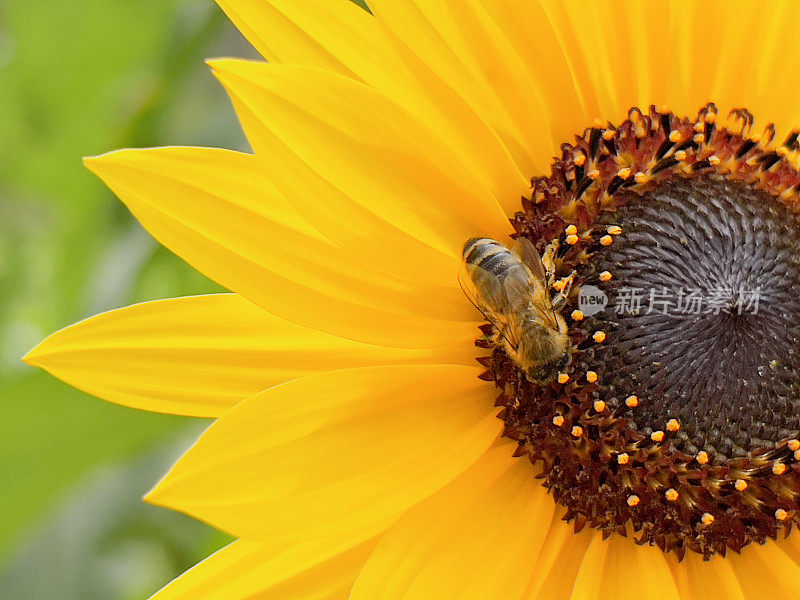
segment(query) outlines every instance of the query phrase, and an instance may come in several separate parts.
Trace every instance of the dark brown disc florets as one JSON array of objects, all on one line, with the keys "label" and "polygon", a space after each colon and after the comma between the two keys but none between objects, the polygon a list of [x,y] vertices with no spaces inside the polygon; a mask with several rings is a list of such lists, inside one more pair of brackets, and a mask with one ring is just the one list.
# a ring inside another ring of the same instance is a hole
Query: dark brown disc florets
[{"label": "dark brown disc florets", "polygon": [[[647,115],[634,108],[621,126],[590,127],[574,144],[565,144],[550,176],[532,180],[532,192],[512,221],[517,235],[528,238],[540,252],[555,238],[561,243],[557,266],[560,277],[577,270],[576,286],[566,310],[574,352],[570,371],[550,386],[538,386],[527,381],[501,348],[493,348],[486,376],[499,386],[505,435],[519,443],[517,454],[542,464],[542,482],[567,509],[566,517],[578,530],[589,524],[607,534],[635,531],[638,540],[683,555],[687,549],[709,556],[773,538],[800,520],[800,212],[798,203],[797,132],[775,147],[772,125],[759,136],[749,134],[754,119],[746,110],[733,111],[726,126],[719,125],[716,107],[709,103],[693,121],[652,107]],[[476,343],[492,349],[491,334]]]}]

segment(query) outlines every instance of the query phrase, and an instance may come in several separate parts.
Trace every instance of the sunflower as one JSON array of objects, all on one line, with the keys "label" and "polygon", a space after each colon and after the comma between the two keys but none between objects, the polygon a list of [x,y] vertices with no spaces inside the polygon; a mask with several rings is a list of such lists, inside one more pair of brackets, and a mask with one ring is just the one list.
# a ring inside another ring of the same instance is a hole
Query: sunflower
[{"label": "sunflower", "polygon": [[[196,517],[240,538],[156,593],[157,600],[274,598],[687,599],[790,597],[800,592],[800,535],[790,533],[800,519],[800,245],[798,148],[800,53],[787,50],[800,12],[793,2],[620,3],[613,1],[371,0],[369,12],[346,0],[218,0],[223,9],[268,62],[217,59],[209,65],[229,93],[255,154],[203,148],[126,149],[85,161],[160,242],[233,293],[153,301],[96,316],[50,336],[25,358],[78,388],[117,403],[148,410],[218,419],[145,499]],[[460,263],[480,267],[502,286],[511,267],[527,275],[540,300],[524,309],[563,324],[564,355],[533,351],[539,373],[523,368],[515,309],[477,289],[478,312],[459,289]]]}]

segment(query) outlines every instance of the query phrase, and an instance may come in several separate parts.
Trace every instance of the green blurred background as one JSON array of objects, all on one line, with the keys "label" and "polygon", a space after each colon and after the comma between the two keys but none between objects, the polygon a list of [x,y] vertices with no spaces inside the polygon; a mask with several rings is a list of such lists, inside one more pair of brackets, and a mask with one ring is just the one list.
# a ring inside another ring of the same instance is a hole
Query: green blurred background
[{"label": "green blurred background", "polygon": [[208,423],[135,411],[91,398],[21,363],[19,357],[49,333],[94,313],[145,300],[220,289],[153,241],[100,182],[81,166],[81,157],[122,147],[179,144],[248,148],[226,96],[203,63],[203,58],[224,55],[254,57],[254,53],[210,0],[6,0],[0,4],[0,598],[18,600],[141,600],[228,540],[225,536],[178,514],[146,505],[139,500]]}]

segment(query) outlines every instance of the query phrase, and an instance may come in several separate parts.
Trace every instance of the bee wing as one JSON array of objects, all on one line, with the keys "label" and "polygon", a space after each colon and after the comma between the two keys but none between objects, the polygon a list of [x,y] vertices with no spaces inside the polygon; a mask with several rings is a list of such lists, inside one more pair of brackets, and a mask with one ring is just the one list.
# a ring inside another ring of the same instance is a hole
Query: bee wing
[{"label": "bee wing", "polygon": [[513,250],[520,258],[523,263],[528,267],[536,278],[544,284],[547,280],[547,274],[540,255],[536,250],[534,246],[527,238],[519,237],[516,241]]},{"label": "bee wing", "polygon": [[[472,264],[468,265],[462,263],[462,267],[459,273],[459,284],[466,297],[501,334],[513,348],[518,348],[518,343],[513,334],[513,328],[509,326],[507,316],[493,307],[509,307],[510,298],[508,289],[501,280],[481,267]],[[476,277],[480,284],[480,292],[475,282]]]},{"label": "bee wing", "polygon": [[[532,253],[530,260],[533,264],[538,264],[541,273],[541,277],[531,268],[532,279],[524,270],[519,270],[505,279],[503,283],[505,297],[508,304],[514,311],[533,311],[543,326],[553,329],[558,329],[558,322],[555,316],[541,260],[532,245],[528,241],[529,249]],[[523,259],[524,264],[530,269],[530,264]]]}]

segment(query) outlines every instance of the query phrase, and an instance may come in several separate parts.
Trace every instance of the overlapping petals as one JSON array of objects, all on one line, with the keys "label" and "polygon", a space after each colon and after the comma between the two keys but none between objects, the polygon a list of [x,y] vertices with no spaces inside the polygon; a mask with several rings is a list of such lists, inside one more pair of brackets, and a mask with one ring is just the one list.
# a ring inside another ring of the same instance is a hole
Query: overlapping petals
[{"label": "overlapping petals", "polygon": [[[144,150],[125,150],[88,160],[86,164],[110,186],[148,230],[165,245],[208,276],[273,313],[294,322],[348,338],[395,347],[433,347],[451,344],[450,339],[463,339],[476,315],[461,299],[456,280],[458,254],[451,249],[430,249],[424,257],[420,257],[420,277],[400,276],[388,261],[378,264],[366,260],[380,245],[375,238],[339,247],[314,229],[279,193],[256,157],[231,151],[196,148],[163,148]],[[451,274],[436,281],[426,276],[428,262]],[[444,211],[433,203],[431,210]]]},{"label": "overlapping petals", "polygon": [[346,598],[361,567],[375,546],[374,539],[353,546],[344,539],[326,539],[307,541],[287,546],[240,540],[224,548],[194,567],[153,596],[152,600],[251,600],[255,598],[281,600],[338,600]]},{"label": "overlapping petals", "polygon": [[475,364],[467,332],[461,344],[429,349],[390,348],[359,343],[293,324],[268,313],[236,294],[217,294],[148,302],[93,317],[52,335],[26,356],[26,362],[41,367],[70,384],[109,401],[147,410],[203,417],[217,417],[241,400],[274,385],[308,374],[348,367],[399,364]]},{"label": "overlapping petals", "polygon": [[689,115],[710,99],[727,109],[744,105],[785,130],[800,123],[800,111],[791,99],[800,91],[800,54],[784,51],[798,20],[792,1],[730,3],[717,0],[692,5],[663,0],[623,5],[615,0],[370,0],[371,14],[344,0],[217,0],[269,64],[229,60],[211,63],[233,102],[256,155],[196,147],[126,150],[87,161],[158,241],[234,293],[147,303],[100,315],[53,335],[26,358],[66,381],[111,401],[151,410],[220,418],[147,499],[188,513],[244,538],[214,555],[156,595],[157,600],[334,599],[386,599],[413,598],[569,600],[633,597],[736,600],[796,595],[800,573],[798,535],[707,563],[692,555],[682,562],[618,536],[605,540],[595,531],[574,534],[534,478],[532,465],[512,458],[507,444],[493,447],[501,426],[492,414],[493,388],[478,380],[473,361],[476,312],[463,300],[456,279],[461,244],[473,234],[505,238],[528,176],[542,174],[562,143],[596,119],[618,122],[632,105],[664,104]]},{"label": "overlapping petals", "polygon": [[211,62],[214,71],[231,96],[249,140],[271,178],[285,196],[292,199],[293,207],[321,232],[344,247],[364,249],[366,259],[410,277],[440,283],[453,281],[463,241],[471,235],[492,235],[504,239],[511,231],[505,214],[493,194],[448,148],[432,129],[388,97],[363,84],[346,77],[310,68],[233,60]]},{"label": "overlapping petals", "polygon": [[606,540],[598,533],[593,539],[582,561],[573,589],[571,600],[599,600],[611,597],[630,597],[657,598],[661,600],[680,600],[679,593],[663,552],[659,548],[638,546],[631,540],[615,535]]},{"label": "overlapping petals", "polygon": [[440,74],[406,50],[383,28],[378,20],[348,1],[307,0],[301,3],[290,0],[220,1],[221,7],[268,61],[322,68],[361,81],[388,97],[431,127],[448,149],[449,154],[460,158],[471,175],[479,179],[512,214],[516,210],[519,196],[526,186],[526,178],[501,138],[481,114],[445,82]]},{"label": "overlapping petals", "polygon": [[542,487],[530,485],[535,473],[530,462],[512,459],[513,445],[506,443],[489,451],[469,470],[440,492],[406,513],[384,536],[362,570],[350,596],[351,600],[393,600],[409,598],[470,599],[521,598],[528,580],[520,574],[525,572],[540,549],[556,506]]},{"label": "overlapping petals", "polygon": [[308,376],[279,385],[238,404],[214,424],[147,497],[148,501],[186,512],[240,537],[287,542],[336,535],[349,535],[351,540],[366,540],[384,529],[411,506],[440,489],[478,460],[499,434],[500,422],[493,416],[491,388],[477,379],[478,368],[452,365],[353,368]]}]

